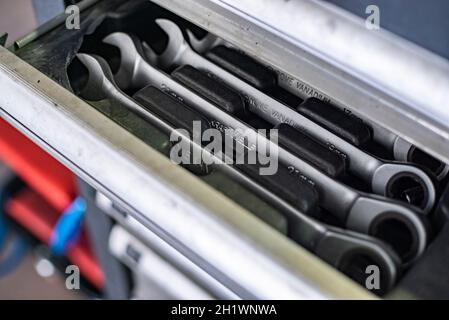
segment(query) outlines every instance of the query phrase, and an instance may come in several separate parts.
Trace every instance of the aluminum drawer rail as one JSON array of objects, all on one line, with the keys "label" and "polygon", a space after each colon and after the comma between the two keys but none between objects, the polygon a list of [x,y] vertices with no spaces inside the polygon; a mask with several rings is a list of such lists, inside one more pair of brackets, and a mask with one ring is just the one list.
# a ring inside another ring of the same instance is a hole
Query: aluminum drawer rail
[{"label": "aluminum drawer rail", "polygon": [[216,278],[220,279],[237,296],[243,298],[372,298],[370,294],[301,248],[266,225],[249,213],[183,169],[174,165],[167,159],[106,117],[4,48],[0,46],[0,114],[7,120],[98,190],[130,211],[136,219]]},{"label": "aluminum drawer rail", "polygon": [[310,0],[297,0],[293,1],[277,0],[151,0],[156,3],[243,49],[247,53],[277,68],[291,79],[292,84],[302,90],[311,90],[326,97],[332,97],[333,102],[354,111],[399,135],[428,152],[449,162],[449,62],[438,56],[384,30],[368,30],[363,20],[331,4]]}]

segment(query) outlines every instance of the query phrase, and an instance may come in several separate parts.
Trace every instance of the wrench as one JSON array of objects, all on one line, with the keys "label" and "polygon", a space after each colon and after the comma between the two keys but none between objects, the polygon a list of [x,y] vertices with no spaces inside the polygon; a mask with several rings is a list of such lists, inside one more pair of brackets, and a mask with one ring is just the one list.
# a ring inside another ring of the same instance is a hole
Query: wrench
[{"label": "wrench", "polygon": [[[169,41],[167,47],[157,60],[161,68],[165,69],[182,65],[190,65],[198,69],[206,71],[216,76],[229,86],[242,94],[248,102],[249,110],[275,125],[284,122],[306,132],[320,140],[324,140],[332,148],[344,152],[349,161],[349,171],[369,184],[374,193],[390,197],[399,197],[405,200],[412,199],[412,203],[427,213],[432,209],[435,202],[436,193],[434,183],[427,174],[417,167],[405,164],[384,162],[377,158],[366,153],[290,108],[270,97],[206,59],[194,51],[185,40],[181,30],[175,23],[164,19],[159,19],[155,22],[169,35]],[[416,191],[419,187],[422,191],[422,197],[415,199],[408,192],[409,188]],[[402,190],[403,183],[408,187]]]},{"label": "wrench", "polygon": [[234,46],[225,40],[209,32],[206,36],[201,39],[198,39],[191,30],[187,29],[186,31],[191,47],[197,52],[201,54],[203,54],[215,47],[220,45],[232,48],[234,48]]},{"label": "wrench", "polygon": [[[305,215],[270,191],[236,169],[224,162],[216,167],[233,177],[284,213],[288,219],[290,227],[289,232],[292,238],[322,259],[350,276],[352,271],[349,267],[355,261],[366,260],[370,264],[378,265],[382,271],[381,276],[383,280],[382,291],[386,291],[393,286],[398,273],[399,265],[399,259],[394,251],[382,241],[362,234],[325,225]],[[143,117],[166,133],[173,133],[176,129],[147,110],[123,93],[116,84],[111,71],[106,61],[99,57],[90,56],[86,54],[77,54],[78,58],[87,69],[89,73],[85,87],[81,90],[80,95],[84,98],[91,101],[97,101],[105,99],[111,99],[117,101]],[[190,142],[198,148],[202,148],[192,140]],[[210,154],[211,157],[222,157],[217,154]],[[361,267],[360,271],[364,272],[365,268]]]},{"label": "wrench", "polygon": [[[446,177],[449,172],[449,165],[437,159],[423,151],[404,139],[376,124],[365,120],[362,120],[369,124],[373,132],[373,140],[382,145],[392,152],[395,159],[399,161],[405,161],[420,164],[429,169],[436,177],[436,179],[440,181]],[[429,163],[435,163],[431,168]],[[424,163],[420,158],[424,158]]]},{"label": "wrench", "polygon": [[[449,165],[442,162],[424,152],[409,142],[377,124],[362,118],[357,114],[351,111],[356,116],[366,123],[371,127],[373,133],[372,137],[374,141],[383,146],[392,153],[395,159],[402,162],[409,162],[423,165],[429,169],[436,177],[440,182],[449,172]],[[209,32],[203,39],[197,39],[193,33],[189,30],[186,31],[189,39],[190,44],[195,51],[202,54],[217,46],[222,45],[229,47],[233,47],[227,42]],[[282,81],[279,81],[279,86],[287,90],[293,94],[298,95],[298,92],[290,86]],[[149,54],[154,54],[152,50],[147,50]]]},{"label": "wrench", "polygon": [[[197,39],[191,30],[187,30],[187,33],[190,40],[192,46],[197,52],[202,53],[207,51],[213,47],[223,45],[229,47],[233,47],[231,44],[220,38],[210,33],[208,33],[205,37],[201,39]],[[158,64],[158,56],[147,43],[143,42],[142,45],[143,50],[146,60],[153,64]]]},{"label": "wrench", "polygon": [[226,127],[248,133],[248,142],[257,145],[256,140],[262,141],[273,150],[278,150],[279,159],[294,174],[307,177],[315,183],[320,196],[321,205],[342,220],[348,229],[362,233],[383,235],[383,230],[392,224],[401,224],[413,240],[407,244],[409,250],[403,250],[402,256],[406,261],[413,260],[422,253],[425,248],[427,240],[427,233],[422,214],[418,214],[411,208],[404,206],[400,202],[362,193],[348,187],[339,182],[332,179],[311,165],[282,148],[272,146],[273,142],[263,137],[247,125],[218,108],[206,100],[198,96],[163,73],[150,65],[143,59],[139,40],[122,33],[114,33],[102,40],[111,45],[118,47],[121,53],[121,63],[115,78],[119,87],[141,87],[151,84],[177,96],[190,106],[195,108],[208,118],[217,121]]},{"label": "wrench", "polygon": [[221,171],[222,170],[241,184],[251,190],[285,215],[287,219],[288,227],[288,235],[302,246],[347,275],[351,277],[353,273],[350,267],[359,258],[368,261],[356,271],[364,273],[367,265],[378,265],[385,278],[381,286],[382,290],[391,287],[394,283],[394,276],[397,272],[396,259],[400,259],[393,250],[389,250],[389,246],[385,247],[384,243],[373,237],[327,225],[319,222],[312,218],[303,214],[268,188],[260,185],[254,180],[238,171],[226,166],[220,166]]}]

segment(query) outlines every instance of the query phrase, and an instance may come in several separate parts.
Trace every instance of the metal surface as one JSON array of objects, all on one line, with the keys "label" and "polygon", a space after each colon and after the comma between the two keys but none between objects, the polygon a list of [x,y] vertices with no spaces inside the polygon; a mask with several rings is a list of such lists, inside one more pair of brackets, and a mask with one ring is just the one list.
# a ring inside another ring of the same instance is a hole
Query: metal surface
[{"label": "metal surface", "polygon": [[214,295],[214,297],[221,299],[238,299],[237,295],[231,291],[218,281],[171,246],[139,222],[120,206],[113,202],[100,192],[96,192],[95,202],[98,207],[117,221],[121,225],[157,253],[195,281]]},{"label": "metal surface", "polygon": [[314,90],[333,98],[334,102],[349,109],[405,138],[411,143],[449,163],[449,113],[447,108],[449,99],[449,62],[384,30],[372,31],[365,28],[364,21],[331,5],[309,0],[286,1],[278,0],[250,0],[246,1],[228,0],[154,0],[152,1],[226,40],[258,59],[279,69],[288,80],[300,90]]},{"label": "metal surface", "polygon": [[[168,45],[162,54],[156,57],[156,61],[160,64],[162,68],[166,68],[183,65],[190,65],[201,70],[211,73],[242,94],[248,102],[250,110],[274,125],[285,122],[290,125],[308,133],[317,139],[345,153],[345,157],[349,158],[349,170],[370,185],[373,192],[380,195],[389,196],[388,188],[395,176],[400,175],[409,177],[420,182],[421,187],[426,195],[424,202],[418,206],[427,213],[433,208],[435,201],[435,188],[431,179],[421,169],[405,164],[389,163],[376,158],[366,153],[297,112],[265,94],[193,51],[186,41],[180,28],[174,23],[165,19],[159,19],[155,22],[166,32],[169,38]],[[122,47],[122,52],[127,49]],[[147,53],[151,49],[147,48]]]},{"label": "metal surface", "polygon": [[84,221],[84,225],[95,256],[103,272],[104,278],[104,287],[102,293],[102,298],[115,300],[128,299],[130,296],[130,287],[131,287],[126,268],[116,259],[112,255],[108,248],[109,239],[109,235],[114,224],[111,218],[96,206],[95,198],[96,191],[86,183],[78,178],[77,183],[79,192],[86,203],[86,209]]},{"label": "metal surface", "polygon": [[162,156],[110,120],[5,49],[0,47],[0,85],[4,91],[0,97],[1,115],[16,127],[70,168],[91,185],[130,210],[135,218],[215,277],[222,279],[231,289],[242,297],[275,298],[316,298],[343,297],[371,298],[370,294],[343,277],[339,273],[270,228],[182,169],[172,164]]},{"label": "metal surface", "polygon": [[166,292],[174,299],[209,300],[213,298],[209,293],[195,283],[188,277],[177,269],[140,241],[133,235],[117,225],[112,228],[109,239],[109,248],[114,255],[122,261],[136,273],[139,273],[150,279]]},{"label": "metal surface", "polygon": [[[226,284],[242,297],[309,297],[370,297],[349,283],[337,273],[255,219],[248,213],[230,202],[183,170],[175,167],[149,147],[29,66],[0,48],[0,84],[7,94],[0,96],[0,104],[3,116],[100,190],[129,209],[138,220],[216,277],[223,279]],[[328,33],[330,27],[340,37],[340,20],[333,19],[332,11],[314,2],[299,0],[295,2],[273,1],[209,1],[171,0],[158,2],[172,11],[216,33],[266,62],[289,72],[323,92],[336,98],[337,102],[406,136],[412,143],[417,137],[424,150],[440,153],[448,160],[445,125],[425,113],[432,108],[413,109],[409,100],[403,99],[402,92],[392,94],[389,87],[383,94],[371,78],[348,69],[343,71],[335,66],[342,66],[312,46],[305,45],[314,42],[309,38],[293,41],[287,31],[298,31],[292,27],[302,15],[311,14],[300,21],[313,26],[312,19],[328,17],[330,23],[319,30]],[[234,2],[233,6],[246,5],[266,6],[267,12],[245,8],[252,14],[273,14],[282,19],[281,14],[296,15],[293,22],[285,18],[279,25],[281,30],[268,29],[266,24],[252,17],[241,19],[242,11],[231,9],[225,2]],[[399,46],[387,39],[387,43],[402,53],[410,53],[408,45],[399,40]],[[411,51],[413,62],[429,62],[427,53],[417,55]],[[441,85],[447,87],[445,81],[437,83],[434,101],[442,96]],[[343,29],[357,23],[343,14]],[[435,80],[438,76],[433,68],[442,61],[431,64],[429,77]],[[428,70],[419,63],[413,66],[413,71]],[[273,9],[272,5],[294,6],[283,10]],[[420,72],[417,81],[422,83],[426,73]],[[414,77],[408,88],[413,88],[416,82]],[[241,263],[237,266],[233,263],[237,258]],[[206,244],[201,242],[206,238],[210,241]],[[319,41],[320,49],[326,46]],[[362,204],[357,210],[364,211]],[[287,20],[293,24],[286,27]],[[297,14],[302,5],[304,10]],[[345,61],[356,65],[355,61]]]},{"label": "metal surface", "polygon": [[[372,139],[379,144],[385,147],[388,151],[392,153],[395,159],[404,162],[409,162],[415,152],[419,150],[414,145],[381,126],[370,120],[361,117],[360,114],[348,109],[323,93],[309,87],[300,81],[287,76],[278,70],[274,70],[278,78],[278,85],[295,95],[301,98],[306,99],[310,97],[318,98],[326,102],[330,102],[345,110],[346,112],[354,115],[367,124],[372,130]],[[196,38],[194,34],[189,30],[187,30],[190,45],[197,53],[205,54],[211,49],[216,46],[223,45],[223,46],[232,47],[230,43],[210,33],[201,39]],[[443,163],[441,168],[435,172],[431,171],[436,175],[438,180],[443,180],[449,171],[449,165]],[[157,55],[144,43],[145,54],[153,61],[157,61]],[[268,65],[267,67],[272,69],[272,66]]]},{"label": "metal surface", "polygon": [[[399,221],[411,234],[413,241],[407,244],[412,248],[407,255],[407,263],[414,260],[423,253],[427,242],[427,233],[420,212],[415,212],[410,208],[402,205],[398,201],[359,192],[331,178],[304,161],[260,135],[252,128],[198,96],[146,62],[143,57],[137,40],[123,33],[114,33],[104,39],[108,44],[116,46],[121,50],[122,61],[115,77],[119,86],[127,87],[140,88],[150,84],[179,97],[186,103],[195,108],[208,118],[217,122],[222,126],[243,132],[248,140],[248,150],[255,150],[259,140],[278,154],[280,162],[314,182],[316,187],[320,194],[320,204],[339,219],[351,230],[371,235],[379,227],[391,219]],[[108,92],[109,97],[124,103],[137,112],[142,112],[140,107],[128,98],[124,97],[111,81],[104,80],[105,76],[110,80],[112,76],[110,69],[84,54],[83,62],[90,72],[89,83],[85,88],[85,98],[94,97],[99,100],[101,92]],[[389,165],[384,165],[388,171]],[[389,243],[394,247],[394,243]]]},{"label": "metal surface", "polygon": [[[370,237],[327,226],[308,217],[272,193],[237,171],[231,166],[227,166],[225,159],[215,154],[220,162],[217,169],[223,170],[234,177],[242,184],[247,186],[259,194],[271,204],[278,208],[288,217],[291,236],[302,245],[313,252],[318,256],[339,269],[344,269],[348,259],[355,259],[359,256],[368,257],[379,266],[386,281],[384,290],[393,286],[396,276],[400,258],[380,241]],[[99,57],[95,58],[84,54],[78,54],[79,58],[89,71],[89,78],[85,86],[91,99],[101,100],[106,98],[120,101],[130,109],[139,114],[168,134],[176,132],[176,128],[171,126],[162,119],[157,117],[121,92],[115,83],[111,71],[104,60]],[[201,146],[197,145],[187,137],[182,137],[201,150]],[[206,157],[205,152],[201,156]]]}]

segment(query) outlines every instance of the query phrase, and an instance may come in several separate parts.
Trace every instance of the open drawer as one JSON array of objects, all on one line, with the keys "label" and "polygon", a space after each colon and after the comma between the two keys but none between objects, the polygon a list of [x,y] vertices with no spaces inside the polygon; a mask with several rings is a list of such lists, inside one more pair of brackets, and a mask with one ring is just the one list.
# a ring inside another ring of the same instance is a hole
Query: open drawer
[{"label": "open drawer", "polygon": [[[145,127],[140,119],[127,117],[109,101],[92,102],[81,98],[78,86],[86,81],[75,54],[82,52],[107,56],[112,66],[117,63],[117,49],[99,44],[104,36],[117,31],[134,33],[160,53],[159,47],[167,41],[154,21],[158,18],[170,19],[186,30],[193,30],[198,37],[204,37],[208,31],[221,39],[211,38],[209,45],[224,44],[243,51],[276,74],[276,82],[300,100],[312,95],[367,120],[377,138],[392,141],[391,160],[410,162],[414,159],[393,159],[402,150],[420,150],[416,158],[436,165],[426,169],[435,188],[431,193],[434,199],[427,211],[440,212],[437,219],[424,218],[437,231],[427,234],[424,246],[438,240],[444,232],[445,206],[441,201],[446,180],[430,172],[434,167],[445,168],[449,160],[449,113],[442,108],[449,99],[449,63],[386,32],[370,33],[363,29],[361,22],[332,7],[309,1],[206,1],[91,1],[81,1],[80,29],[68,30],[65,23],[67,15],[62,15],[16,43],[10,50],[0,47],[0,106],[1,116],[60,161],[99,192],[122,208],[138,222],[224,287],[222,298],[294,299],[307,298],[376,298],[373,294],[320,259],[288,237],[289,222],[266,215],[272,208],[265,207],[241,190],[241,186],[224,178],[216,180],[199,177],[170,161],[157,146],[161,144],[154,126]],[[421,257],[405,268],[389,292],[390,296],[407,297],[421,295],[400,282],[425,258],[427,251],[423,249]],[[351,57],[333,42],[348,41],[355,32],[360,40]],[[362,57],[385,62],[373,76]],[[348,268],[360,276],[369,264],[365,261],[353,261]],[[392,75],[392,68],[404,76],[411,74],[414,79],[405,85]],[[372,47],[369,56],[362,55],[363,48],[369,42]],[[396,58],[404,55],[411,61],[406,67]],[[275,19],[270,12],[282,13],[282,23]],[[292,23],[298,19],[302,21],[299,29],[293,28]],[[395,234],[382,235],[383,240],[395,238]],[[366,151],[379,157],[377,149]],[[432,94],[424,88],[434,85]],[[320,37],[313,30],[313,26],[320,30]],[[333,52],[323,56],[322,51]]]}]

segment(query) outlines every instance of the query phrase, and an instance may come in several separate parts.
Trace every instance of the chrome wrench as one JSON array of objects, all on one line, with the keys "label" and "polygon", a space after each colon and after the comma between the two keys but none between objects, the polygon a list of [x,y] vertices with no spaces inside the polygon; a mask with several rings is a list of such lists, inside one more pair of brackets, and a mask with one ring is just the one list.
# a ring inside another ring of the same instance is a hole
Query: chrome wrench
[{"label": "chrome wrench", "polygon": [[373,136],[373,140],[386,148],[393,153],[394,158],[399,161],[417,163],[421,163],[424,161],[419,161],[417,157],[425,157],[424,162],[437,162],[435,167],[431,169],[428,165],[424,164],[423,165],[433,172],[438,180],[441,180],[446,177],[449,172],[449,165],[431,156],[411,143],[391,132],[372,122],[361,119],[365,122],[372,128]]},{"label": "chrome wrench", "polygon": [[[289,224],[293,226],[290,231],[292,238],[319,257],[351,277],[351,270],[350,265],[355,261],[363,260],[370,264],[378,265],[381,271],[382,283],[381,291],[386,291],[393,286],[398,272],[399,259],[393,250],[382,241],[368,236],[319,223],[312,218],[308,217],[267,189],[261,186],[253,180],[225,162],[216,167],[224,171],[286,214],[289,220]],[[101,58],[78,53],[78,58],[87,69],[89,73],[89,77],[80,95],[84,98],[91,101],[97,101],[105,99],[111,99],[119,102],[168,134],[175,132],[176,129],[141,106],[123,93],[115,83],[114,78],[106,62]],[[221,158],[221,156],[210,154],[211,157]],[[202,147],[189,140],[198,148]],[[190,137],[182,136],[186,139]]]},{"label": "chrome wrench", "polygon": [[[449,172],[449,165],[431,156],[404,139],[373,122],[365,119],[356,113],[349,111],[372,128],[372,138],[373,140],[384,147],[393,154],[394,158],[399,161],[420,164],[429,169],[436,176],[437,180],[442,180]],[[197,39],[191,31],[187,30],[189,41],[195,51],[202,54],[217,46],[221,46],[233,47],[228,42],[210,33],[208,33],[203,39]],[[279,86],[298,96],[298,91],[293,88],[289,85],[282,81],[279,81]],[[153,53],[153,51],[147,49],[148,53]],[[301,98],[307,98],[307,96],[302,95]]]},{"label": "chrome wrench", "polygon": [[[233,47],[230,43],[216,36],[211,33],[207,33],[207,35],[201,39],[197,39],[196,37],[191,30],[187,30],[187,34],[191,45],[197,53],[204,53],[214,47],[222,45],[225,46],[229,47]],[[147,45],[146,48],[148,48]]]},{"label": "chrome wrench", "polygon": [[[201,39],[198,39],[191,30],[187,29],[186,31],[191,47],[197,52],[201,54],[203,54],[215,47],[220,45],[228,47],[233,47],[230,43],[223,39],[209,32],[208,32],[206,36]],[[145,48],[148,48],[147,44]]]},{"label": "chrome wrench", "polygon": [[[367,234],[376,234],[384,238],[384,230],[393,224],[399,224],[410,237],[408,243],[410,250],[403,250],[402,255],[407,260],[413,260],[422,253],[425,248],[427,240],[427,232],[421,216],[412,209],[401,204],[400,202],[358,192],[327,176],[317,169],[284,149],[278,148],[279,159],[295,174],[298,172],[314,182],[319,193],[322,206],[342,220],[348,229]],[[122,88],[135,87],[143,87],[150,84],[169,92],[178,97],[188,105],[195,108],[208,118],[213,119],[228,127],[248,133],[248,141],[255,146],[257,139],[265,140],[257,132],[239,120],[231,116],[186,88],[146,62],[143,58],[139,40],[122,33],[115,33],[108,36],[103,40],[108,44],[118,47],[121,52],[121,64],[115,76],[118,85]],[[272,144],[266,138],[266,145]],[[277,146],[271,149],[276,150]]]},{"label": "chrome wrench", "polygon": [[[157,61],[162,69],[182,65],[190,65],[198,69],[206,71],[214,75],[239,92],[246,98],[250,110],[267,121],[275,125],[283,122],[308,133],[318,139],[326,142],[330,148],[337,149],[345,154],[349,161],[349,171],[369,184],[374,193],[392,198],[398,198],[397,194],[405,200],[414,198],[407,193],[407,189],[421,190],[422,196],[416,201],[412,200],[412,204],[416,205],[426,213],[430,212],[434,205],[436,194],[434,183],[430,177],[418,167],[406,164],[386,162],[366,153],[290,108],[270,97],[193,51],[186,41],[180,28],[173,22],[163,19],[159,19],[155,22],[167,33],[169,40],[167,47],[163,53],[157,57]],[[147,47],[147,51],[151,53],[151,49]]]}]

